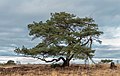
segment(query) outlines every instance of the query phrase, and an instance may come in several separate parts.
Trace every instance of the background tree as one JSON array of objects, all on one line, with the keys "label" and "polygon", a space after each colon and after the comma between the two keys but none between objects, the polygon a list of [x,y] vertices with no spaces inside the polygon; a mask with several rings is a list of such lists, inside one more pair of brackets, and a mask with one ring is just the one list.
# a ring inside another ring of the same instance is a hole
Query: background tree
[{"label": "background tree", "polygon": [[110,60],[104,59],[106,60],[101,60],[102,63],[109,63],[113,61],[114,60]]},{"label": "background tree", "polygon": [[[15,49],[15,52],[18,53],[23,54],[25,55],[34,57],[46,62],[51,62],[55,61],[57,62],[61,60],[63,61],[63,65],[61,66],[69,66],[70,60],[74,58],[74,59],[78,58],[83,59],[89,58],[91,59],[93,57],[95,50],[93,50],[91,49],[93,41],[93,40],[101,43],[101,41],[97,38],[104,32],[99,31],[98,26],[94,21],[92,18],[84,17],[86,18],[80,18],[76,16],[73,14],[68,13],[64,12],[59,12],[61,13],[51,13],[51,17],[45,22],[42,21],[38,22],[33,22],[33,23],[28,25],[29,33],[30,36],[33,36],[33,40],[37,38],[39,38],[41,39],[38,45],[30,49],[28,49],[23,46],[23,48],[22,49],[18,48]],[[53,59],[48,61],[45,59],[49,57],[53,57]]]},{"label": "background tree", "polygon": [[12,60],[8,60],[6,64],[5,62],[5,65],[15,65],[16,63]]}]

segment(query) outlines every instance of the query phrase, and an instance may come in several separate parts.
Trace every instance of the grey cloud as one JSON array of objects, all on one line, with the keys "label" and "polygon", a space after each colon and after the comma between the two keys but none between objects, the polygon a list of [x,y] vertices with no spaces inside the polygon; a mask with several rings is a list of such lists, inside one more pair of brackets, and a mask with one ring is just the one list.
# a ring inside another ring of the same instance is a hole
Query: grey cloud
[{"label": "grey cloud", "polygon": [[[95,57],[119,57],[120,55],[120,49],[119,51],[120,47],[118,46],[113,46],[112,44],[110,45],[95,45],[94,44],[93,49],[97,50],[95,52]],[[117,50],[117,48],[118,48],[118,49]]]},{"label": "grey cloud", "polygon": [[114,46],[110,45],[94,45],[93,48],[99,48],[108,49]]},{"label": "grey cloud", "polygon": [[[119,29],[117,31],[113,32],[116,28],[120,28],[120,9],[119,11],[120,4],[119,6],[120,1],[118,0],[96,0],[62,0],[0,0],[0,46],[3,47],[7,47],[14,48],[13,45],[16,46],[20,47],[23,45],[27,46],[28,47],[32,47],[40,41],[39,39],[34,40],[36,41],[31,41],[31,37],[28,36],[28,32],[29,34],[27,27],[28,24],[34,22],[32,21],[37,21],[37,22],[42,20],[43,21],[47,20],[50,16],[50,13],[54,12],[58,12],[63,11],[72,13],[80,17],[87,17],[85,16],[93,17],[98,25],[99,25],[101,30],[105,32],[105,34],[101,37],[104,38],[115,38],[120,36],[117,33]],[[109,45],[100,45],[99,48],[109,48],[114,47]],[[0,48],[0,50],[8,50],[6,49]],[[105,52],[99,52],[98,53],[102,54]],[[97,47],[99,46],[94,46]],[[7,52],[6,53],[8,56]],[[113,28],[110,28],[111,27]]]},{"label": "grey cloud", "polygon": [[120,55],[120,50],[97,50],[95,53],[95,57],[115,57],[116,58],[117,56],[117,59]]}]

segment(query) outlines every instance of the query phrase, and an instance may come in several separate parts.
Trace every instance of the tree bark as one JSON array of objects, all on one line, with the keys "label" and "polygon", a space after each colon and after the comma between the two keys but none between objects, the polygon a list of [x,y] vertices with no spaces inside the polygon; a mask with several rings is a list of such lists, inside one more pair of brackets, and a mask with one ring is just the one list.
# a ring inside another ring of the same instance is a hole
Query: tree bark
[{"label": "tree bark", "polygon": [[70,64],[70,60],[73,58],[74,54],[72,54],[72,55],[65,58],[67,59],[63,61],[63,66],[69,66]]},{"label": "tree bark", "polygon": [[70,62],[70,60],[69,59],[65,59],[67,60],[63,61],[63,66],[62,64],[63,67],[68,66],[69,66]]}]

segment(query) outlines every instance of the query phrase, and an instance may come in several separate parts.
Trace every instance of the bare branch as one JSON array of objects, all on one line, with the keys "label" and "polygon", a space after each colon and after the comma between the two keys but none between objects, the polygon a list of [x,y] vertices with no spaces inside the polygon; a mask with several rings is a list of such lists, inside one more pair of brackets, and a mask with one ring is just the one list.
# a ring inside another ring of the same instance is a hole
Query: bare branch
[{"label": "bare branch", "polygon": [[46,59],[34,56],[33,58],[36,58],[46,62],[51,62],[56,61],[57,62],[61,60],[65,61],[66,60],[62,57],[59,57],[58,59],[46,60]]},{"label": "bare branch", "polygon": [[90,57],[89,57],[91,61],[95,64],[96,64],[92,58]]}]

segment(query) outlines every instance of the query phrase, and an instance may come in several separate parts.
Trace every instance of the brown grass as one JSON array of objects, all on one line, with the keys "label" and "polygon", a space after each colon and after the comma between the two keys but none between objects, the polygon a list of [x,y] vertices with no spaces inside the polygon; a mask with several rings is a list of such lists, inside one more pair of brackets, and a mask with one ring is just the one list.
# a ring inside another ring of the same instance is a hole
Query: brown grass
[{"label": "brown grass", "polygon": [[52,68],[51,69],[50,65],[44,65],[40,64],[42,65],[38,64],[40,65],[35,64],[37,65],[30,64],[32,65],[28,64],[26,65],[22,65],[6,66],[1,66],[0,69],[0,76],[120,76],[120,65],[117,65],[117,68],[113,69],[111,69],[109,68],[109,64],[103,64],[95,66],[96,65],[89,65],[89,69],[87,66],[85,69],[85,65],[71,65],[70,67],[60,68],[62,67]]}]

